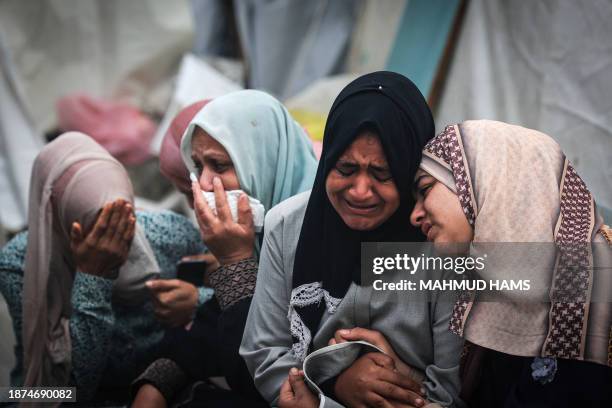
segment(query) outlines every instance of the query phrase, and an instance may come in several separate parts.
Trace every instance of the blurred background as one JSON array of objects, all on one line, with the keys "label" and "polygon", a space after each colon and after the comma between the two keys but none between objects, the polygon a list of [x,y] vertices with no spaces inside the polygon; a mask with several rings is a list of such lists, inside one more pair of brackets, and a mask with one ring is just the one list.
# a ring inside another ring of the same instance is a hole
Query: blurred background
[{"label": "blurred background", "polygon": [[[483,0],[0,0],[0,246],[27,225],[28,190],[31,165],[41,146],[66,130],[79,130],[93,137],[129,168],[140,208],[185,210],[186,203],[159,174],[156,156],[170,120],[181,108],[194,101],[245,88],[263,89],[283,101],[296,119],[305,127],[318,150],[328,112],[339,90],[360,74],[385,69],[402,73],[414,81],[429,101],[439,131],[446,125],[469,119],[494,119],[537,129],[557,139],[593,193],[609,225],[612,221],[612,4],[610,0],[549,0],[531,1]],[[0,295],[0,386],[8,384],[8,371],[12,365],[12,331],[4,303]]]}]

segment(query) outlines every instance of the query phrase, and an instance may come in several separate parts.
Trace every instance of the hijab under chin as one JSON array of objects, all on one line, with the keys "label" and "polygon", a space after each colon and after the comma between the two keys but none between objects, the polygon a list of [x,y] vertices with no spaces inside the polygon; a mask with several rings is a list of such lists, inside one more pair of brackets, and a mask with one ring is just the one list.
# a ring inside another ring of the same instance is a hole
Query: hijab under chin
[{"label": "hijab under chin", "polygon": [[[300,360],[306,356],[325,309],[333,314],[352,282],[360,284],[360,258],[361,242],[390,241],[394,242],[423,241],[421,233],[411,225],[409,219],[414,203],[411,193],[413,180],[421,158],[421,151],[426,142],[434,136],[434,123],[429,107],[419,90],[410,80],[399,74],[391,72],[376,72],[359,77],[341,91],[330,110],[324,134],[322,154],[297,245],[293,274],[293,287],[289,308],[292,335],[294,339],[293,351]],[[325,190],[326,178],[342,154],[363,131],[374,132],[379,138],[400,197],[399,208],[392,216],[373,231],[356,231],[349,228],[331,205]]]},{"label": "hijab under chin", "polygon": [[[512,355],[534,357],[555,357],[590,361],[610,365],[608,344],[612,344],[612,309],[609,302],[590,302],[591,294],[602,285],[609,291],[610,279],[596,268],[568,268],[564,265],[610,265],[610,251],[591,252],[591,243],[600,239],[598,232],[603,224],[592,195],[556,142],[550,137],[538,131],[496,121],[478,120],[449,126],[426,145],[421,167],[456,193],[468,221],[474,228],[473,248],[482,243],[496,245],[496,252],[514,253],[518,243],[530,243],[538,254],[525,272],[534,287],[543,287],[545,295],[551,294],[544,301],[525,298],[531,294],[505,294],[496,302],[479,302],[475,293],[464,293],[455,305],[450,324],[451,330],[477,345]],[[482,278],[516,279],[520,266],[513,266],[509,256],[493,268],[480,273]],[[564,293],[574,293],[571,301],[558,301]]]},{"label": "hijab under chin", "polygon": [[311,143],[303,128],[293,119],[285,107],[277,100],[265,92],[254,90],[241,90],[218,97],[206,104],[192,119],[183,135],[181,143],[181,152],[184,165],[192,172],[196,172],[192,156],[191,142],[195,128],[199,127],[224,147],[228,154],[236,171],[240,187],[246,194],[259,200],[263,205],[266,212],[285,199],[311,188],[317,163]]}]

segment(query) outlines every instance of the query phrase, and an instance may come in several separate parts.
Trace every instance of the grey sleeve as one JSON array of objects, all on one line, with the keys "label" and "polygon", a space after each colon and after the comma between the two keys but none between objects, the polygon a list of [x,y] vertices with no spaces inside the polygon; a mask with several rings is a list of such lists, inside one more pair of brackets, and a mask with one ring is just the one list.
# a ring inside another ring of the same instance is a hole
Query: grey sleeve
[{"label": "grey sleeve", "polygon": [[293,341],[291,336],[288,317],[289,291],[292,271],[284,269],[283,256],[294,256],[294,254],[283,254],[283,224],[282,217],[271,211],[266,218],[265,227],[265,234],[260,259],[256,286],[241,344],[240,353],[254,379],[255,385],[263,397],[272,405],[276,405],[281,385],[288,375],[289,369],[293,367],[301,368],[301,363],[294,355],[291,349]]},{"label": "grey sleeve", "polygon": [[425,379],[423,383],[430,401],[439,403],[442,407],[462,407],[466,405],[459,399],[460,386],[459,371],[460,358],[464,343],[463,339],[451,332],[449,328],[449,322],[454,304],[447,299],[443,300],[431,302],[432,323],[434,355],[434,363],[425,368]]}]

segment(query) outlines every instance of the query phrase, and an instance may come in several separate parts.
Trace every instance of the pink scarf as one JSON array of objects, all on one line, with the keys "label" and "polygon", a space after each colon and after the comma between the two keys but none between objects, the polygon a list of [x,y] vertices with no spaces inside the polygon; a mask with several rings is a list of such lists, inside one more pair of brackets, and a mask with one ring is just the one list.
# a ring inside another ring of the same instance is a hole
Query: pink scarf
[{"label": "pink scarf", "polygon": [[172,121],[163,139],[159,156],[160,166],[161,173],[178,188],[181,192],[191,194],[191,183],[189,179],[189,173],[182,159],[180,150],[181,140],[184,133],[193,118],[210,100],[202,100],[189,105],[181,110]]},{"label": "pink scarf", "polygon": [[[70,249],[70,229],[73,222],[78,221],[86,230],[91,227],[104,204],[120,198],[133,202],[132,186],[123,166],[91,138],[81,133],[68,132],[45,146],[35,160],[32,171],[30,188],[28,244],[26,253],[24,277],[23,312],[24,386],[64,386],[68,383],[71,365],[71,343],[69,329],[69,321],[71,310],[71,293],[75,270]],[[113,301],[124,304],[140,304],[148,297],[144,284],[147,279],[159,273],[159,268],[143,231],[137,227],[126,263],[121,267],[113,288]]]}]

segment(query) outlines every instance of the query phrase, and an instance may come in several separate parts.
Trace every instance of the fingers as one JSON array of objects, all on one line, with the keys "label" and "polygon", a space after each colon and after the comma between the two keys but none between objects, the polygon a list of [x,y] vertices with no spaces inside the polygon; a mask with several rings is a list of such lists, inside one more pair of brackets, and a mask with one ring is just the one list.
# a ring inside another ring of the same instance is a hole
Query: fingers
[{"label": "fingers", "polygon": [[[132,212],[131,204],[122,199],[118,199],[110,203],[105,204],[100,214],[97,219],[92,231],[88,236],[94,246],[103,238],[108,239],[108,242],[115,242],[118,238],[118,230],[122,230],[121,231],[119,236],[123,235],[124,228],[120,225],[129,218],[129,213]],[[126,210],[125,206],[129,206],[130,207]]]},{"label": "fingers", "polygon": [[242,193],[238,200],[238,223],[248,228],[249,229],[253,229],[254,222],[251,208],[249,202],[249,200],[246,194]]},{"label": "fingers", "polygon": [[73,248],[83,241],[82,230],[81,226],[78,222],[74,222],[72,225],[71,232],[70,231],[71,237],[71,245]]},{"label": "fingers", "polygon": [[406,403],[416,407],[420,407],[424,405],[424,397],[410,390],[398,386],[392,383],[381,381],[373,381],[370,386],[372,391],[387,400],[394,400]]},{"label": "fingers", "polygon": [[150,279],[145,284],[151,291],[156,292],[164,292],[173,290],[179,288],[183,282],[177,279]]},{"label": "fingers", "polygon": [[386,338],[378,331],[357,327],[350,329],[342,329],[337,331],[335,337],[339,337],[347,341],[354,341],[361,340],[366,341],[379,347],[384,349],[387,344]]},{"label": "fingers", "polygon": [[231,211],[229,205],[227,201],[227,197],[222,183],[219,177],[213,177],[213,188],[215,197],[216,209],[219,219],[223,222],[232,221]]},{"label": "fingers", "polygon": [[177,304],[181,304],[188,300],[191,296],[195,295],[197,299],[197,289],[192,284],[176,279],[157,279],[148,281],[144,284],[150,289],[153,298],[153,302],[156,307],[163,309],[171,309],[175,308]]},{"label": "fingers", "polygon": [[350,329],[341,329],[336,331],[334,335],[334,339],[336,343],[341,343],[349,341],[356,341],[361,340],[366,341],[379,347],[383,349],[386,349],[387,342],[383,335],[378,331],[370,330],[357,327]]},{"label": "fingers", "polygon": [[300,375],[300,371],[295,367],[290,370],[288,379],[294,394],[295,394],[296,398],[300,398],[300,397],[311,393],[310,390],[304,381],[303,374]]},{"label": "fingers", "polygon": [[388,408],[395,408],[392,404],[383,397],[381,395],[377,394],[374,392],[368,392],[366,395],[366,401],[367,403],[362,407],[367,407]]},{"label": "fingers", "polygon": [[279,403],[285,402],[292,401],[295,397],[292,387],[289,381],[290,376],[288,376],[288,377],[283,383],[280,390],[279,397]]},{"label": "fingers", "polygon": [[334,339],[336,344],[343,343],[349,341],[344,336],[343,338],[342,332],[345,332],[350,330],[341,329],[343,330],[337,330],[334,335]]},{"label": "fingers", "polygon": [[133,239],[135,234],[136,224],[136,219],[134,215],[130,215],[128,219],[128,225],[123,235],[123,240],[127,242],[131,245],[131,243]]},{"label": "fingers", "polygon": [[328,343],[328,346],[331,346],[337,344],[336,340],[334,339],[336,338],[331,338]]},{"label": "fingers", "polygon": [[395,364],[393,359],[385,354],[376,352],[376,353],[372,352],[365,355],[369,358],[377,365],[392,371],[395,369]]},{"label": "fingers", "polygon": [[192,189],[194,197],[194,208],[196,215],[197,219],[201,229],[203,229],[212,224],[217,219],[215,217],[203,196],[201,188],[197,181],[192,181]]},{"label": "fingers", "polygon": [[421,384],[410,378],[396,371],[385,369],[380,371],[378,378],[382,381],[393,384],[396,386],[422,396],[426,394]]},{"label": "fingers", "polygon": [[213,258],[214,260],[214,256],[210,253],[202,253],[200,254],[190,255],[182,257],[180,261],[202,261],[208,263],[212,262]]},{"label": "fingers", "polygon": [[112,203],[111,212],[108,224],[108,230],[110,230],[113,235],[117,228],[122,217],[124,202],[126,201],[122,200],[117,200]]},{"label": "fingers", "polygon": [[[125,201],[121,201],[121,205],[116,211],[119,215],[117,226],[116,226],[113,238],[113,243],[120,245],[125,245],[129,246],[131,239],[130,234],[125,234],[132,228],[132,224],[131,220],[134,218],[133,213],[133,208],[131,203]],[[109,226],[109,230],[112,230],[112,220]]]},{"label": "fingers", "polygon": [[114,203],[106,203],[96,221],[93,229],[89,236],[91,236],[93,241],[92,243],[95,244],[105,233],[109,223],[110,217],[113,211]]}]

